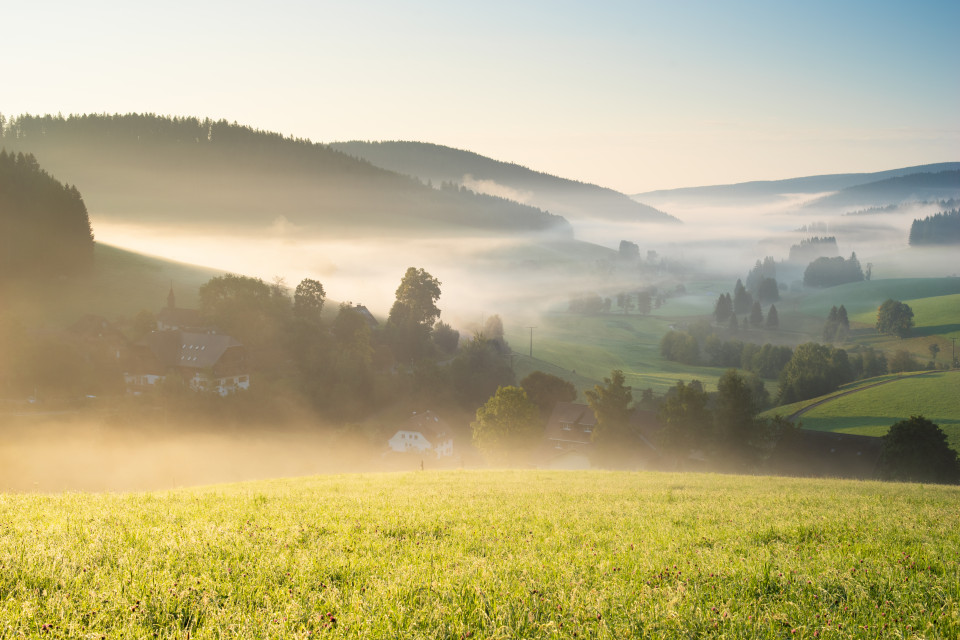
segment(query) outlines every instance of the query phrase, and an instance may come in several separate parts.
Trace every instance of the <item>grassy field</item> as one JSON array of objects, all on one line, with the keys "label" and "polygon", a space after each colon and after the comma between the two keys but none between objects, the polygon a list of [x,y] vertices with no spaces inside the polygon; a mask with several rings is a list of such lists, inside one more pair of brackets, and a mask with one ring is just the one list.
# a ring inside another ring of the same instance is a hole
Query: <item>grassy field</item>
[{"label": "grassy field", "polygon": [[[515,358],[515,368],[518,379],[530,372],[539,369],[570,380],[581,391],[609,376],[613,369],[623,369],[628,384],[634,388],[637,398],[640,391],[649,387],[660,393],[665,392],[679,380],[699,379],[713,389],[725,368],[691,366],[665,360],[660,355],[659,345],[662,337],[677,319],[660,316],[619,315],[583,316],[568,314],[542,316],[534,333],[534,360],[525,354]],[[521,327],[507,332],[507,340],[516,351],[528,354],[529,334],[525,335]]]},{"label": "grassy field", "polygon": [[248,638],[692,638],[956,638],[960,633],[960,488],[736,476],[593,472],[462,471],[315,477],[143,494],[0,495],[0,637]]},{"label": "grassy field", "polygon": [[[507,339],[519,355],[514,358],[518,379],[535,369],[543,370],[568,379],[580,390],[590,387],[615,369],[622,369],[634,390],[652,388],[661,394],[681,380],[699,379],[712,389],[725,369],[711,367],[691,366],[662,359],[659,352],[659,339],[673,327],[681,328],[692,322],[709,318],[718,295],[730,288],[722,282],[704,281],[687,285],[687,294],[671,298],[648,316],[612,314],[587,316],[558,313],[542,316],[536,323],[533,360],[528,355],[529,335],[524,327],[507,325]],[[831,306],[843,304],[847,307],[854,328],[852,342],[892,352],[905,348],[924,364],[931,359],[929,345],[935,343],[940,347],[938,363],[948,362],[952,345],[948,338],[960,336],[960,278],[901,278],[856,283],[798,294],[790,293],[777,305],[781,320],[780,331],[751,330],[731,336],[719,328],[722,336],[761,344],[767,342],[795,346],[804,342],[820,340],[822,328]],[[889,297],[907,300],[915,311],[917,325],[912,338],[905,340],[877,335],[873,328],[877,306]],[[768,381],[768,388],[773,395],[776,390],[776,381]]]},{"label": "grassy field", "polygon": [[44,295],[39,297],[32,289],[34,284],[25,284],[26,290],[10,290],[5,292],[6,311],[28,321],[50,323],[61,326],[67,326],[77,321],[85,314],[101,315],[112,321],[122,317],[130,318],[143,309],[154,313],[166,304],[168,292],[173,285],[179,307],[197,307],[199,286],[222,272],[156,258],[97,243],[95,247],[95,264],[92,273],[58,281],[44,283]]},{"label": "grassy field", "polygon": [[[952,447],[960,452],[960,371],[942,371],[916,376],[906,376],[895,381],[834,399],[811,409],[799,417],[805,429],[831,431],[876,436],[885,435],[891,425],[912,415],[922,415],[939,425],[946,434]],[[771,410],[786,415],[819,400],[815,399]],[[859,385],[869,384],[877,378],[870,381],[861,381]],[[843,387],[840,393],[854,387]]]},{"label": "grassy field", "polygon": [[904,278],[873,280],[848,284],[816,290],[807,290],[798,299],[796,311],[826,320],[831,306],[844,304],[852,321],[859,314],[867,314],[871,326],[875,324],[877,307],[888,298],[899,300],[911,300],[946,296],[960,293],[960,278],[952,277],[943,278]]}]

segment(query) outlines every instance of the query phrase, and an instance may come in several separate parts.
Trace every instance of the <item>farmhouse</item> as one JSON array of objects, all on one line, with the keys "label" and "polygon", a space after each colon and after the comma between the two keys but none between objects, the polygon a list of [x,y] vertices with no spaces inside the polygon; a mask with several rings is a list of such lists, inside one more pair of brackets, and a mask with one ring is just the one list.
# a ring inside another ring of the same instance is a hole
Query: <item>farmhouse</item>
[{"label": "farmhouse", "polygon": [[404,453],[408,452],[419,453],[433,452],[438,459],[453,456],[453,439],[452,432],[448,425],[435,414],[429,410],[422,413],[414,413],[411,417],[402,427],[398,429],[388,441],[389,450],[393,452]]},{"label": "farmhouse", "polygon": [[213,333],[199,333],[183,331],[154,331],[133,346],[133,362],[131,372],[125,376],[129,390],[138,393],[164,380],[169,374],[177,374],[193,389],[199,391],[214,391],[222,395],[249,388],[249,375],[247,367],[245,347],[231,336]]},{"label": "farmhouse", "polygon": [[[556,404],[545,428],[544,441],[537,454],[538,466],[551,469],[587,469],[592,467],[591,458],[594,447],[592,439],[597,420],[592,410],[588,405],[566,402],[561,402]],[[653,413],[648,411],[636,410],[631,413],[630,420],[631,430],[635,437],[634,445],[624,452],[624,458],[630,467],[648,467],[660,456],[653,442],[655,433],[660,427]]]},{"label": "farmhouse", "polygon": [[133,345],[129,368],[125,378],[129,391],[138,394],[153,387],[171,375],[177,375],[194,391],[211,391],[224,395],[249,388],[250,380],[245,347],[234,338],[210,328],[200,328],[200,316],[196,310],[176,308],[172,287],[167,306],[157,315],[157,329]]}]

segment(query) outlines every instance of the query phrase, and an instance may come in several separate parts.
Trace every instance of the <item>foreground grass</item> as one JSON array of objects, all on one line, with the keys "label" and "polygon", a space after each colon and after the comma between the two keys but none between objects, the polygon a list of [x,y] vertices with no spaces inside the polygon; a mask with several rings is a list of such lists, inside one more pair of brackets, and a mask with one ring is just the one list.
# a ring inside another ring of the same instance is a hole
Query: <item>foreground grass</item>
[{"label": "foreground grass", "polygon": [[560,638],[685,637],[819,638],[958,637],[960,631],[960,490],[947,487],[706,475],[464,471],[283,480],[150,494],[0,495],[0,637],[153,637]]}]

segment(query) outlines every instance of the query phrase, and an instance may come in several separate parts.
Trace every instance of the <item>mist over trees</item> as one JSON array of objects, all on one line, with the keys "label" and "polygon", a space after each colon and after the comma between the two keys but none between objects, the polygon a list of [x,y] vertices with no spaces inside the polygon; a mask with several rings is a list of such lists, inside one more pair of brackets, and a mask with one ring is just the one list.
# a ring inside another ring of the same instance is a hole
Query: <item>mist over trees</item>
[{"label": "mist over trees", "polygon": [[928,216],[921,220],[914,220],[911,226],[909,237],[909,244],[913,246],[960,244],[960,208]]},{"label": "mist over trees", "polygon": [[864,274],[856,254],[852,253],[850,257],[846,260],[839,256],[831,258],[824,257],[818,258],[809,264],[804,273],[803,282],[804,286],[813,287],[830,287],[853,282],[864,281]]},{"label": "mist over trees", "polygon": [[5,149],[0,149],[0,279],[76,274],[92,267],[94,239],[85,204],[77,188],[60,182],[42,169],[33,154],[7,153]]},{"label": "mist over trees", "polygon": [[788,260],[792,263],[804,264],[815,260],[821,257],[835,257],[839,255],[836,237],[832,236],[824,237],[817,236],[802,240],[800,243],[790,247]]}]

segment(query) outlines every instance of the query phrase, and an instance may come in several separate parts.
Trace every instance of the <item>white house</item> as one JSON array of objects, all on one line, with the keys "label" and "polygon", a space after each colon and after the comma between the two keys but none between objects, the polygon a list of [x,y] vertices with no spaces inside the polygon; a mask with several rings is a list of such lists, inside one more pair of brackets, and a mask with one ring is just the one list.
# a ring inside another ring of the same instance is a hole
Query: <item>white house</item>
[{"label": "white house", "polygon": [[453,456],[453,439],[451,430],[437,415],[430,411],[421,413],[416,413],[400,428],[393,435],[388,441],[389,450],[396,452],[411,452],[421,454],[431,452],[438,458]]}]

